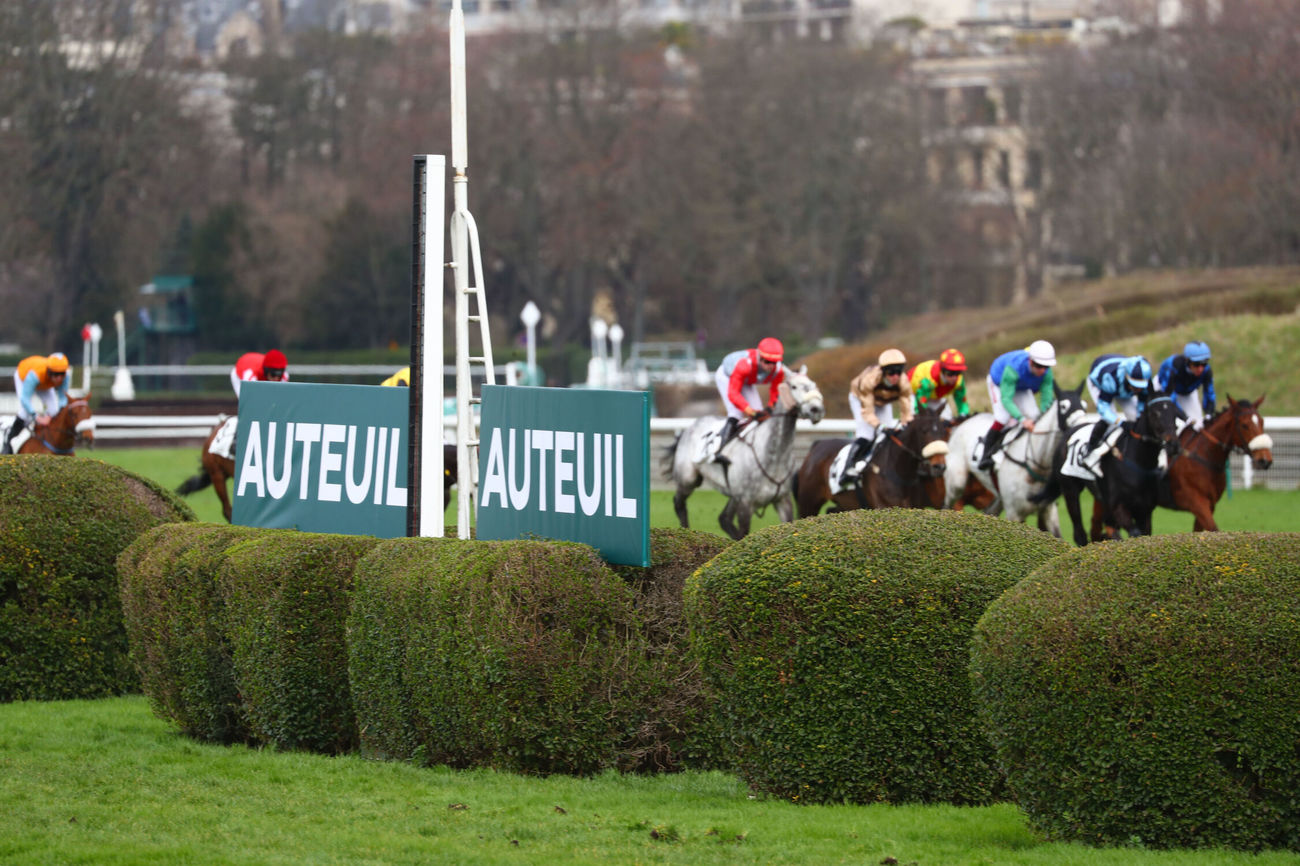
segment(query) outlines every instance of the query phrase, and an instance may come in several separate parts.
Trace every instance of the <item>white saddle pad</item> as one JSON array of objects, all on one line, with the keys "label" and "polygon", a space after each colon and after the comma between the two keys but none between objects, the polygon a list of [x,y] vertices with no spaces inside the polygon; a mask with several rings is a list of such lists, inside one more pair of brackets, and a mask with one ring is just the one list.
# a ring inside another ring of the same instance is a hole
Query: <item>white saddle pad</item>
[{"label": "white saddle pad", "polygon": [[721,441],[722,430],[725,424],[725,419],[715,419],[697,441],[692,460],[697,464],[709,461],[717,451]]},{"label": "white saddle pad", "polygon": [[[1065,460],[1061,469],[1061,473],[1087,481],[1096,479],[1100,473],[1092,470],[1084,463],[1088,453],[1088,444],[1094,425],[1087,425],[1075,431],[1068,440]],[[1102,440],[1106,448],[1114,447],[1123,432],[1123,428],[1117,426]]]},{"label": "white saddle pad", "polygon": [[235,453],[237,426],[237,416],[223,416],[219,428],[208,449],[209,452],[226,459],[235,459]]},{"label": "white saddle pad", "polygon": [[831,495],[835,495],[845,489],[840,482],[853,443],[849,442],[839,450],[830,465],[828,482]]}]

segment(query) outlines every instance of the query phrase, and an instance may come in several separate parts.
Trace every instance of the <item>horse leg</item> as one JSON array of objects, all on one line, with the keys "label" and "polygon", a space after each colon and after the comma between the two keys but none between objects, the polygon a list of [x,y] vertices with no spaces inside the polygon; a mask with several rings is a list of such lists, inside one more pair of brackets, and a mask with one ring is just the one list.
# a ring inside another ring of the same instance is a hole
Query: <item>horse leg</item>
[{"label": "horse leg", "polygon": [[686,504],[686,500],[694,489],[694,487],[686,487],[678,486],[674,495],[673,501],[674,509],[678,518],[682,528],[689,528],[689,516]]},{"label": "horse leg", "polygon": [[736,540],[740,540],[749,534],[751,526],[752,512],[752,507],[747,503],[741,503],[736,509],[739,530],[738,534],[734,536]]},{"label": "horse leg", "polygon": [[1195,517],[1193,532],[1208,531],[1218,531],[1218,527],[1213,515],[1213,507],[1208,501],[1198,498],[1189,509]]},{"label": "horse leg", "polygon": [[828,485],[823,481],[815,484],[805,482],[797,485],[798,494],[796,500],[798,516],[804,518],[817,515],[825,501],[830,498]]},{"label": "horse leg", "polygon": [[726,505],[719,516],[719,524],[726,534],[734,540],[740,540],[743,536],[734,524],[734,518],[737,506],[737,500],[729,498]]},{"label": "horse leg", "polygon": [[788,523],[793,522],[794,518],[794,510],[792,501],[790,496],[787,494],[778,497],[774,504],[781,522]]},{"label": "horse leg", "polygon": [[228,473],[219,463],[211,467],[210,472],[214,488],[222,504],[223,515],[228,523],[232,523],[232,507],[227,486],[227,478],[233,475],[233,463]]},{"label": "horse leg", "polygon": [[1088,537],[1083,527],[1083,521],[1080,504],[1080,488],[1072,484],[1062,483],[1062,492],[1073,527],[1073,539],[1076,546],[1083,547],[1088,543]]}]

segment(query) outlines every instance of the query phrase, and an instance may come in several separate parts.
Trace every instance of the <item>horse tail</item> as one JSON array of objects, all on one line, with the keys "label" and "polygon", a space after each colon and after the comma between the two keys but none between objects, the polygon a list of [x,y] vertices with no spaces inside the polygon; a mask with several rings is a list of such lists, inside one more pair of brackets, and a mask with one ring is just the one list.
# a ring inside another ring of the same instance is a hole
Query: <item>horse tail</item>
[{"label": "horse tail", "polygon": [[674,469],[675,455],[681,439],[683,431],[678,431],[675,435],[672,443],[664,447],[660,463],[663,476],[666,480],[673,480],[674,476]]},{"label": "horse tail", "polygon": [[208,487],[212,482],[210,477],[206,472],[201,470],[199,473],[185,480],[176,490],[177,494],[188,495]]}]

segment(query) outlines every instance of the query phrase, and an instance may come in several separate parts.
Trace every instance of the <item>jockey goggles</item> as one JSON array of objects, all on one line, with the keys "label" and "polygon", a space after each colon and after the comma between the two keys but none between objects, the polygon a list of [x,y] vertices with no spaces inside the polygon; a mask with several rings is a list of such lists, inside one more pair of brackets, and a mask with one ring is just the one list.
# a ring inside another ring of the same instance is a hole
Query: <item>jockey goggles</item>
[{"label": "jockey goggles", "polygon": [[882,373],[887,376],[890,375],[899,375],[903,373],[905,365],[899,364],[890,364],[882,367]]}]

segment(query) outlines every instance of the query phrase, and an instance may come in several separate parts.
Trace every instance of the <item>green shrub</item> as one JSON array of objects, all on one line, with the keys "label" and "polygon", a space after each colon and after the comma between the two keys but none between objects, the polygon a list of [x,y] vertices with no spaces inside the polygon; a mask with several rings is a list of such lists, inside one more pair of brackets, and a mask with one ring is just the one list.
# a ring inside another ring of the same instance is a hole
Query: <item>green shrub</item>
[{"label": "green shrub", "polygon": [[644,640],[629,588],[610,571],[591,548],[580,544],[531,541],[488,542],[433,539],[394,539],[380,544],[357,565],[349,630],[350,676],[363,750],[388,757],[460,767],[487,766],[527,773],[589,773],[617,765],[624,745],[638,725],[639,692],[645,680]]},{"label": "green shrub", "polygon": [[132,473],[93,460],[42,456],[0,456],[0,701],[103,697],[138,690],[140,681],[129,661],[115,563],[118,554],[147,529],[165,522],[194,520],[193,512],[172,493]]},{"label": "green shrub", "polygon": [[1300,538],[1300,534],[1204,534],[1155,537],[1090,547],[1048,563],[992,605],[978,625],[972,645],[972,685],[1010,787],[1035,827],[1054,838],[1101,844],[1139,843],[1150,846],[1300,847]]},{"label": "green shrub", "polygon": [[1063,541],[1023,525],[972,513],[894,509],[833,514],[765,528],[728,548],[698,570],[686,585],[686,613],[705,680],[717,694],[714,709],[729,737],[736,769],[756,789],[798,802],[940,802],[981,805],[998,797],[1003,785],[977,721],[967,676],[970,632],[988,603],[1043,562],[1068,550]]},{"label": "green shrub", "polygon": [[265,534],[224,551],[219,568],[219,581],[226,611],[235,677],[245,718],[255,740],[282,748],[338,753],[357,749],[357,730],[348,685],[346,631],[354,566],[378,541],[371,537],[268,530]]},{"label": "green shrub", "polygon": [[132,657],[140,673],[144,692],[157,716],[173,721],[184,733],[201,740],[220,743],[245,742],[252,740],[243,714],[236,681],[224,601],[219,582],[219,569],[223,554],[233,546],[254,541],[268,530],[217,524],[198,523],[161,526],[144,535],[122,553],[117,563],[121,574],[121,595]]},{"label": "green shrub", "polygon": [[717,735],[708,728],[709,716],[705,713],[706,693],[697,662],[689,653],[688,631],[683,611],[684,583],[693,572],[732,543],[729,539],[715,534],[686,529],[660,528],[650,529],[651,567],[614,566],[634,590],[634,601],[645,627],[651,681],[645,693],[646,714],[628,756],[631,767],[648,771],[674,771],[686,766],[720,768],[722,761],[717,755]]}]

